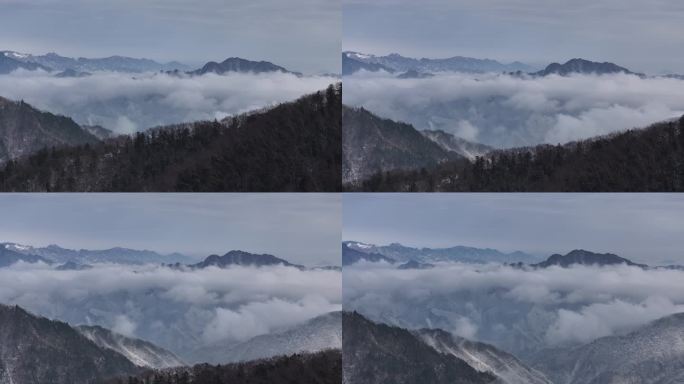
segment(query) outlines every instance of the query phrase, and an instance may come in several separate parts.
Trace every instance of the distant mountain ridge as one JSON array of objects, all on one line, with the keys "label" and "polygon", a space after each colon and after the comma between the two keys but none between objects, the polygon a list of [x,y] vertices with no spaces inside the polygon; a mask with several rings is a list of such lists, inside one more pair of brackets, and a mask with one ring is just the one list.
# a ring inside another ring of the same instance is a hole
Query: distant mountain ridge
[{"label": "distant mountain ridge", "polygon": [[194,261],[194,259],[178,253],[164,255],[148,250],[136,250],[118,247],[102,250],[90,250],[82,249],[78,250],[66,249],[56,245],[50,245],[46,247],[35,247],[13,243],[0,243],[0,250],[5,249],[13,251],[25,256],[25,257],[36,256],[51,262],[63,264],[71,262],[80,265],[98,263],[116,263],[121,264],[172,263],[179,262],[184,263]]},{"label": "distant mountain ridge", "polygon": [[405,263],[411,261],[415,261],[424,264],[428,264],[436,262],[460,262],[483,263],[491,262],[508,263],[524,262],[525,263],[536,262],[540,258],[519,251],[508,253],[504,253],[494,249],[489,249],[461,246],[457,246],[446,248],[419,248],[407,247],[397,243],[381,246],[351,241],[345,241],[343,244],[343,251],[345,247],[356,251],[368,254],[378,254],[391,260]]},{"label": "distant mountain ridge", "polygon": [[636,73],[610,62],[596,62],[578,58],[574,58],[562,64],[556,63],[551,63],[543,70],[533,73],[533,75],[540,76],[547,76],[553,74],[564,76],[575,74],[594,74],[599,75],[620,73],[646,76],[643,74]]},{"label": "distant mountain ridge", "polygon": [[252,267],[273,266],[278,265],[302,269],[306,269],[304,266],[293,264],[285,260],[269,254],[255,254],[238,250],[232,250],[222,256],[216,255],[210,255],[204,260],[196,264],[191,265],[192,268],[205,268],[215,266],[213,267],[225,268],[233,266],[247,266]]},{"label": "distant mountain ridge", "polygon": [[298,76],[302,76],[302,73],[289,71],[283,67],[279,66],[267,61],[254,61],[236,57],[231,57],[219,63],[211,61],[207,63],[201,68],[187,73],[191,75],[203,75],[209,73],[219,74],[219,75],[232,72],[245,73],[253,73],[258,74],[262,73],[277,72],[293,74]]},{"label": "distant mountain ridge", "polygon": [[548,257],[548,259],[542,262],[532,265],[533,267],[546,268],[553,266],[568,267],[575,265],[601,266],[612,265],[618,265],[635,266],[645,268],[649,266],[642,264],[638,264],[614,254],[608,253],[600,254],[580,249],[576,249],[564,255],[554,254]]},{"label": "distant mountain ridge", "polygon": [[36,55],[20,53],[12,51],[0,51],[0,63],[3,57],[12,59],[20,62],[28,66],[37,66],[41,69],[49,71],[64,71],[71,70],[77,72],[107,71],[133,73],[148,72],[153,72],[176,69],[181,70],[189,69],[187,66],[178,62],[160,63],[153,60],[141,58],[134,58],[122,56],[113,56],[102,58],[74,58],[62,56],[53,52],[43,55]]},{"label": "distant mountain ridge", "polygon": [[[432,72],[460,72],[479,73],[492,72],[523,71],[528,72],[532,70],[531,66],[518,62],[503,64],[495,60],[487,59],[479,59],[461,56],[439,59],[423,58],[419,59],[407,57],[394,53],[384,56],[377,56],[375,55],[348,51],[343,53],[343,65],[345,59],[352,60],[368,65],[381,66],[378,68],[389,68],[393,71],[404,72],[413,71],[429,73]],[[356,71],[348,71],[347,75]],[[354,69],[349,66],[349,70]]]},{"label": "distant mountain ridge", "polygon": [[344,266],[351,265],[358,262],[362,261],[375,262],[379,262],[383,261],[389,263],[394,263],[395,260],[384,256],[380,254],[376,253],[360,251],[351,247],[349,247],[347,243],[342,243],[342,265]]}]

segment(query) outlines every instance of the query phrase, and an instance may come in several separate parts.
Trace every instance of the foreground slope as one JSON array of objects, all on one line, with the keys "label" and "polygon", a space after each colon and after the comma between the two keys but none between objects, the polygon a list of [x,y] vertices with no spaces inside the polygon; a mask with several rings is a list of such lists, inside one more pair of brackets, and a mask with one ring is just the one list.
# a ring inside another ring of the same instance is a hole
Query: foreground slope
[{"label": "foreground slope", "polygon": [[247,114],[221,122],[203,122],[150,130],[131,137],[126,136],[108,140],[97,144],[42,151],[32,156],[9,163],[0,173],[0,190],[9,191],[337,191],[341,189],[341,84],[275,107],[265,112]]},{"label": "foreground slope", "polygon": [[185,365],[185,363],[173,353],[143,340],[130,338],[99,326],[87,326],[83,325],[76,327],[76,330],[100,347],[106,349],[112,350],[124,356],[130,361],[139,367],[160,368],[167,368]]},{"label": "foreground slope", "polygon": [[537,356],[535,366],[544,372],[557,384],[606,384],[628,383],[651,384],[672,384],[684,382],[684,312],[662,318],[623,336],[612,336],[600,338],[588,344],[574,348],[543,351]]},{"label": "foreground slope", "polygon": [[356,313],[344,312],[343,317],[343,376],[343,383],[348,384],[384,383],[388,384],[431,383],[467,384],[490,383],[496,379],[494,375],[477,371],[463,360],[452,354],[445,354],[436,350],[407,330],[373,322]]},{"label": "foreground slope", "polygon": [[602,137],[555,146],[541,145],[534,147],[495,151],[473,161],[452,161],[421,169],[417,167],[412,170],[378,173],[356,185],[347,184],[345,189],[371,191],[486,191],[507,192],[511,191],[566,192],[619,191],[623,192],[674,191],[684,191],[684,116],[678,120],[658,123],[643,129],[635,129]]},{"label": "foreground slope", "polygon": [[310,353],[325,350],[342,348],[342,312],[331,312],[314,318],[304,323],[282,331],[270,333],[254,337],[246,341],[236,344],[226,344],[221,342],[201,348],[193,353],[194,361],[215,364],[219,364],[248,361],[298,353]]},{"label": "foreground slope", "polygon": [[134,374],[139,371],[138,367],[121,354],[109,349],[102,348],[65,323],[35,316],[16,306],[8,306],[0,305],[0,384],[83,384],[125,374]]},{"label": "foreground slope", "polygon": [[176,384],[214,384],[223,383],[230,384],[234,383],[245,384],[339,384],[342,380],[342,358],[340,350],[330,350],[311,354],[297,354],[247,362],[221,365],[198,364],[192,367],[184,367],[164,370],[150,371],[136,377],[132,376],[111,380],[103,382],[109,384],[134,384],[153,383]]},{"label": "foreground slope", "polygon": [[0,97],[0,165],[8,160],[33,153],[45,147],[87,144],[95,144],[100,140],[82,128],[69,118],[52,114],[47,112],[42,112],[21,101],[17,102]]}]

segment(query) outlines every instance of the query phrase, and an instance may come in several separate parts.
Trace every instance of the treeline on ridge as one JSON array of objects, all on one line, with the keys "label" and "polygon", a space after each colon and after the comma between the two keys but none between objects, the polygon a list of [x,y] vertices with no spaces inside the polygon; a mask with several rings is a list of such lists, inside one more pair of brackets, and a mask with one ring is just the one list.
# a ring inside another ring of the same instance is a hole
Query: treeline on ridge
[{"label": "treeline on ridge", "polygon": [[421,192],[430,191],[463,192],[474,191],[513,192],[517,191],[554,192],[641,191],[684,191],[684,115],[677,121],[658,123],[643,129],[635,129],[587,140],[561,145],[541,145],[530,148],[497,151],[472,161],[447,161],[433,167],[377,173],[356,185],[345,185],[345,191],[374,191]]},{"label": "treeline on ridge", "polygon": [[328,350],[310,354],[304,353],[247,362],[222,365],[199,364],[189,368],[175,368],[158,371],[151,370],[137,376],[132,376],[105,381],[104,384],[284,384],[288,383],[315,384],[338,384],[342,382],[342,358],[340,350]]},{"label": "treeline on ridge", "polygon": [[242,115],[226,122],[201,122],[151,130],[131,136],[121,136],[98,143],[69,147],[45,148],[30,156],[8,162],[0,172],[0,190],[23,192],[62,191],[299,191],[339,191],[341,187],[341,83],[302,98],[296,101],[279,105],[265,112]]}]

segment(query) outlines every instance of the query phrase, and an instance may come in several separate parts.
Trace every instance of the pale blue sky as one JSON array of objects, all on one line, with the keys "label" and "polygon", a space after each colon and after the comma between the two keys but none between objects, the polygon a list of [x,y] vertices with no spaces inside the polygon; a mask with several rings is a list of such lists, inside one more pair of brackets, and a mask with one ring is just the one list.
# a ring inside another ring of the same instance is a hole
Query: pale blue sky
[{"label": "pale blue sky", "polygon": [[139,249],[148,249],[164,253],[181,252],[192,256],[205,257],[213,253],[222,254],[235,248],[255,253],[270,253],[296,263],[308,265],[339,265],[341,261],[340,247],[341,231],[341,196],[334,194],[277,194],[225,193],[221,194],[1,194],[0,199],[0,242],[14,242],[37,246],[56,244],[67,248],[103,249],[118,246]]},{"label": "pale blue sky", "polygon": [[210,61],[221,61],[228,57],[237,56],[254,60],[268,60],[292,70],[308,73],[340,72],[341,6],[339,0],[192,0],[119,0],[115,1],[95,0],[0,0],[0,49],[39,54],[56,52],[66,56],[101,57],[116,55],[148,58],[163,61],[177,60],[192,65],[200,65]]},{"label": "pale blue sky", "polygon": [[397,52],[408,56],[441,58],[460,55],[481,58],[491,58],[506,62],[517,60],[534,64],[545,65],[553,61],[564,61],[577,57],[598,61],[612,61],[636,71],[651,73],[670,72],[684,73],[684,2],[676,0],[430,0],[422,1],[400,0],[343,0],[343,49],[382,54]]},{"label": "pale blue sky", "polygon": [[515,194],[511,193],[491,194],[433,194],[345,194],[343,200],[343,239],[380,244],[395,242],[418,247],[445,247],[462,245],[511,251],[518,250],[546,256],[555,253],[565,253],[578,248],[599,252],[611,252],[633,260],[652,264],[667,263],[684,264],[684,194]]}]

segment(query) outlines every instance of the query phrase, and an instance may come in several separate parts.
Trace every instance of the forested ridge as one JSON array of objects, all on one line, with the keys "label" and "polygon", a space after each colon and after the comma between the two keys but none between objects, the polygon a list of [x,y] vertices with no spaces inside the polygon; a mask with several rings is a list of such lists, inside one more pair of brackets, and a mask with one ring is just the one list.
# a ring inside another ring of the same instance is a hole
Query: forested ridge
[{"label": "forested ridge", "polygon": [[382,191],[490,191],[494,192],[535,191],[581,192],[610,191],[684,191],[684,116],[677,121],[662,122],[643,129],[635,129],[587,140],[561,145],[542,145],[534,147],[497,151],[472,161],[448,161],[432,167],[415,170],[377,173],[356,185],[346,185],[345,190]]},{"label": "forested ridge", "polygon": [[104,384],[272,384],[289,383],[308,384],[340,384],[342,380],[342,358],[340,350],[329,350],[310,354],[304,353],[247,362],[222,365],[199,364],[192,367],[183,367],[156,371],[150,370],[138,376],[108,380]]},{"label": "forested ridge", "polygon": [[296,101],[279,105],[265,112],[247,114],[221,122],[201,122],[155,129],[129,136],[120,136],[97,143],[68,147],[45,148],[32,155],[8,162],[0,172],[0,190],[5,191],[222,191],[339,191],[341,187],[341,83],[302,98]]}]

